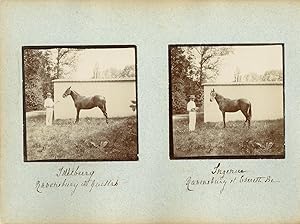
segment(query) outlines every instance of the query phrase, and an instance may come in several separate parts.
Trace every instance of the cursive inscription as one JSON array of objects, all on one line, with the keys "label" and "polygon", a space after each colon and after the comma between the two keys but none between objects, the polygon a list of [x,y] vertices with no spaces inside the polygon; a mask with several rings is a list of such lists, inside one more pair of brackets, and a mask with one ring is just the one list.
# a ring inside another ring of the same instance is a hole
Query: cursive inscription
[{"label": "cursive inscription", "polygon": [[80,166],[75,167],[77,168],[71,167],[73,168],[68,168],[61,166],[63,167],[59,168],[57,173],[56,174],[57,177],[64,176],[64,177],[73,176],[88,176],[90,180],[95,173],[95,171],[94,170],[88,171],[84,170],[80,170]]},{"label": "cursive inscription", "polygon": [[194,191],[194,186],[197,185],[221,185],[221,189],[220,193],[222,193],[227,183],[227,180],[222,177],[218,178],[215,178],[214,176],[209,179],[193,179],[190,175],[186,180],[186,186],[188,191]]},{"label": "cursive inscription", "polygon": [[120,179],[115,179],[95,178],[96,172],[93,170],[82,169],[79,165],[75,167],[64,167],[66,166],[59,167],[55,173],[53,178],[46,180],[37,180],[35,184],[35,189],[37,193],[44,193],[50,190],[66,190],[70,191],[71,195],[74,195],[80,188],[86,190],[87,192],[91,192],[98,188],[102,188],[104,187],[108,188],[112,187],[116,187],[120,185]]},{"label": "cursive inscription", "polygon": [[246,170],[240,169],[221,169],[220,167],[220,163],[218,163],[217,166],[214,167],[211,172],[212,174],[221,175],[221,177],[223,177],[227,174],[242,174],[246,172]]},{"label": "cursive inscription", "polygon": [[46,189],[55,188],[57,189],[62,188],[70,188],[71,190],[71,194],[72,196],[75,192],[78,186],[78,183],[74,182],[71,182],[66,179],[62,180],[64,181],[60,181],[48,182],[49,181],[43,182],[38,180],[36,183],[36,191],[39,193],[43,193]]},{"label": "cursive inscription", "polygon": [[239,185],[248,184],[267,184],[276,183],[280,182],[270,175],[250,175],[247,170],[238,168],[236,169],[230,169],[222,168],[219,162],[217,165],[213,167],[209,173],[209,177],[198,177],[188,176],[185,180],[185,184],[187,191],[194,191],[197,187],[204,186],[219,186],[220,189],[219,192],[221,195],[225,189],[234,184],[241,184]]}]

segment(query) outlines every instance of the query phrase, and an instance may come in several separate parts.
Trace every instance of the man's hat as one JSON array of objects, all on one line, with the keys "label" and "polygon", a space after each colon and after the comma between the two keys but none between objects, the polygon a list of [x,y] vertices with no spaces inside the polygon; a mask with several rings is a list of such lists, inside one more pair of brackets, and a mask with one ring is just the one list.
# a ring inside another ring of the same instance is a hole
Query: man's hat
[{"label": "man's hat", "polygon": [[189,99],[190,98],[191,99],[195,99],[195,95],[190,95]]}]

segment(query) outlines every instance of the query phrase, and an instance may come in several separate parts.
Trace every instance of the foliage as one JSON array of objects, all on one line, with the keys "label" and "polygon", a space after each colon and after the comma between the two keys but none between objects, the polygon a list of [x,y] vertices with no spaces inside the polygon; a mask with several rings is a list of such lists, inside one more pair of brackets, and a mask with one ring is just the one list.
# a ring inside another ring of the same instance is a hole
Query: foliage
[{"label": "foliage", "polygon": [[262,81],[283,81],[283,74],[282,70],[268,70],[270,71],[266,71],[262,77]]},{"label": "foliage", "polygon": [[232,82],[240,82],[242,78],[241,73],[239,67],[236,67],[236,68],[233,75],[234,75],[234,81]]},{"label": "foliage", "polygon": [[244,74],[241,79],[241,81],[246,82],[258,82],[262,81],[262,77],[258,74],[253,72],[245,74]]},{"label": "foliage", "polygon": [[82,49],[68,48],[56,48],[52,50],[55,57],[55,64],[54,69],[55,73],[54,78],[56,79],[64,77],[68,77],[69,74],[75,69],[75,65],[77,61],[78,57],[78,52],[82,51],[80,50]]},{"label": "foliage", "polygon": [[283,81],[283,75],[282,70],[268,70],[262,75],[260,75],[256,73],[245,73],[247,74],[234,73],[235,78],[234,82],[268,82],[279,81]]},{"label": "foliage", "polygon": [[111,68],[107,69],[103,69],[99,66],[98,62],[97,64],[95,64],[93,72],[93,79],[114,79],[131,78],[135,78],[135,66],[133,65],[127,65],[122,69]]},{"label": "foliage", "polygon": [[129,65],[125,66],[123,70],[121,72],[119,76],[122,78],[126,78],[135,77],[135,66],[133,65]]},{"label": "foliage", "polygon": [[39,110],[43,109],[43,102],[47,92],[53,93],[54,92],[52,80],[57,78],[66,77],[71,69],[74,69],[78,50],[76,49],[66,49],[62,48],[46,49],[37,49],[26,48],[24,51],[24,76],[25,98],[25,107],[26,111]]},{"label": "foliage", "polygon": [[171,75],[172,83],[171,81],[172,87],[171,86],[172,92],[172,104],[173,114],[176,113],[183,113],[187,110],[185,109],[187,97],[188,96],[190,92],[186,92],[187,88],[186,89],[186,84],[190,84],[193,83],[192,80],[187,77],[188,69],[191,66],[189,62],[184,54],[184,50],[182,48],[178,47],[173,47],[170,51]]},{"label": "foliage", "polygon": [[219,74],[219,68],[222,57],[227,55],[233,52],[232,48],[228,47],[208,46],[200,46],[198,47],[188,47],[186,48],[186,52],[188,56],[188,58],[191,62],[191,66],[190,71],[188,76],[192,78],[193,80],[198,82],[202,84],[203,83],[209,80],[214,80]]},{"label": "foliage", "polygon": [[43,50],[29,49],[25,49],[24,52],[24,77],[25,97],[25,101],[26,111],[34,110],[38,110],[43,108],[43,101],[45,96],[47,92],[52,92],[52,85],[50,76],[51,72],[51,69],[49,56],[49,52]]},{"label": "foliage", "polygon": [[131,100],[131,104],[128,106],[133,110],[131,111],[136,111],[137,105],[137,104],[136,100]]},{"label": "foliage", "polygon": [[202,84],[209,80],[215,79],[219,74],[219,67],[222,57],[232,52],[232,48],[228,47],[198,46],[200,47],[171,47],[170,52],[170,66],[172,89],[172,102],[173,114],[186,112],[186,105],[189,95],[195,95],[196,97],[195,103],[201,106],[203,103],[203,88]]}]

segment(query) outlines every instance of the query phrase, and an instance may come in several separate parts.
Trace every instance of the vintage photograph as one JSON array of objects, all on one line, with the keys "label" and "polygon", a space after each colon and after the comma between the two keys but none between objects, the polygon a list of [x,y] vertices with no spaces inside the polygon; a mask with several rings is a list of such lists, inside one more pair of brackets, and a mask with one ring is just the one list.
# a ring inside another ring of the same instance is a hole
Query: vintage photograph
[{"label": "vintage photograph", "polygon": [[24,146],[24,161],[131,161],[138,160],[137,102],[137,50],[135,45],[105,46],[22,46],[23,74]]},{"label": "vintage photograph", "polygon": [[169,96],[170,112],[169,116],[170,122],[170,159],[177,159],[250,158],[285,158],[284,111],[284,45],[279,43],[270,44],[228,44],[198,45],[169,45]]}]

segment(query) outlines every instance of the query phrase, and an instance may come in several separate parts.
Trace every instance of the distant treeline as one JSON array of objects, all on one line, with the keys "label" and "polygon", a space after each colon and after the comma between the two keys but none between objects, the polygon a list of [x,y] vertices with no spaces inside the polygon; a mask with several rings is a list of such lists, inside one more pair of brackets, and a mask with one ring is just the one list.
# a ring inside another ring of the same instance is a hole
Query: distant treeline
[{"label": "distant treeline", "polygon": [[101,69],[99,65],[100,64],[96,64],[93,71],[93,79],[110,79],[129,78],[134,78],[135,76],[135,66],[133,65],[128,65],[126,66],[122,69],[113,68],[105,69]]},{"label": "distant treeline", "polygon": [[267,71],[263,74],[252,73],[242,74],[237,70],[234,74],[234,82],[264,82],[279,81],[283,81],[283,74],[282,70],[269,70]]}]

